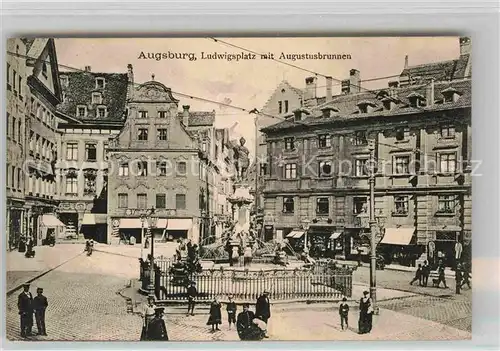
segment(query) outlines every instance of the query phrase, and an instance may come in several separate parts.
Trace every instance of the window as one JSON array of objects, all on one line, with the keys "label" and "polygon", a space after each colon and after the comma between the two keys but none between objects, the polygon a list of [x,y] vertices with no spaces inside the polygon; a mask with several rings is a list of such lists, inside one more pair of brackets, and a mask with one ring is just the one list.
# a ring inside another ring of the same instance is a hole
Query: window
[{"label": "window", "polygon": [[326,197],[319,197],[321,198],[317,198],[316,205],[316,213],[319,214],[329,214],[329,199]]},{"label": "window", "polygon": [[20,76],[18,76],[18,86],[19,96],[21,99],[22,101],[22,77]]},{"label": "window", "polygon": [[393,165],[395,174],[409,174],[410,172],[409,167],[409,163],[410,157],[408,156],[395,156],[394,159],[394,163]]},{"label": "window", "polygon": [[452,152],[454,153],[442,153],[439,155],[440,161],[440,171],[443,173],[454,173],[456,169],[456,153]]},{"label": "window", "polygon": [[157,137],[159,141],[166,141],[167,139],[167,129],[163,128],[161,128],[157,130]]},{"label": "window", "polygon": [[17,181],[18,189],[21,190],[22,190],[22,171],[19,167],[17,170]]},{"label": "window", "polygon": [[320,148],[327,148],[331,147],[331,136],[326,134],[322,134],[324,135],[319,135],[319,138],[318,143]]},{"label": "window", "polygon": [[96,88],[99,89],[103,89],[105,86],[105,79],[101,77],[100,78],[96,78]]},{"label": "window", "polygon": [[16,187],[15,178],[16,180],[16,173],[15,168],[16,167],[12,166],[11,171],[11,185],[14,190]]},{"label": "window", "polygon": [[438,213],[455,213],[455,197],[452,195],[441,195],[443,196],[438,196]]},{"label": "window", "polygon": [[147,194],[143,193],[139,193],[138,195],[137,193],[137,207],[140,209],[145,209],[148,207],[147,204]]},{"label": "window", "polygon": [[167,118],[168,116],[167,111],[158,111],[158,118]]},{"label": "window", "polygon": [[353,214],[367,213],[367,198],[365,197],[354,197],[353,200]]},{"label": "window", "polygon": [[118,194],[118,208],[128,208],[128,194],[126,193],[122,193]]},{"label": "window", "polygon": [[176,194],[176,209],[186,209],[186,195],[184,194]]},{"label": "window", "polygon": [[297,176],[297,165],[294,163],[290,163],[285,165],[285,179],[295,179]]},{"label": "window", "polygon": [[177,163],[177,176],[181,177],[185,177],[187,173],[187,166],[186,162],[182,161]]},{"label": "window", "polygon": [[95,104],[102,104],[103,99],[102,98],[102,94],[98,92],[94,92],[93,94],[92,92],[92,103]]},{"label": "window", "polygon": [[97,152],[95,144],[86,144],[85,147],[85,156],[86,154],[85,160],[88,161],[96,161]]},{"label": "window", "polygon": [[319,172],[319,177],[331,177],[333,169],[332,168],[332,162],[330,161],[320,161],[319,164],[319,169],[318,174]]},{"label": "window", "polygon": [[288,100],[286,100],[284,101],[285,105],[284,104],[285,108],[284,107],[285,111],[283,112],[287,113],[289,109],[289,104]]},{"label": "window", "polygon": [[48,71],[46,62],[43,62],[42,67],[42,73],[45,78],[47,78],[47,71]]},{"label": "window", "polygon": [[166,195],[164,194],[156,194],[156,208],[161,209],[165,209],[166,207]]},{"label": "window", "polygon": [[13,140],[16,140],[17,133],[16,132],[17,120],[14,116],[12,119],[12,129],[11,136]]},{"label": "window", "polygon": [[369,159],[356,159],[355,162],[355,176],[360,177],[369,175],[368,174],[366,164],[368,160]]},{"label": "window", "polygon": [[394,199],[394,213],[392,214],[401,215],[407,215],[408,213],[408,196],[395,196]]},{"label": "window", "polygon": [[97,116],[100,118],[105,118],[107,114],[107,108],[104,106],[99,106],[97,109]]},{"label": "window", "polygon": [[86,117],[87,112],[87,108],[84,106],[78,106],[77,109],[77,117]]},{"label": "window", "polygon": [[292,197],[284,197],[283,200],[283,213],[294,213],[294,198]]},{"label": "window", "polygon": [[13,77],[12,82],[14,93],[18,92],[16,90],[16,88],[17,74],[15,70],[13,68],[12,73],[13,71]]},{"label": "window", "polygon": [[148,118],[148,112],[143,110],[141,111],[139,111],[139,118]]},{"label": "window", "polygon": [[405,132],[404,128],[400,128],[402,127],[396,129],[396,139],[397,141],[401,141],[405,140]]},{"label": "window", "polygon": [[365,131],[356,131],[355,134],[353,141],[353,144],[356,145],[366,145],[368,144]]},{"label": "window", "polygon": [[67,175],[66,178],[66,194],[72,195],[76,195],[78,192],[78,183],[77,174],[75,170],[70,170]]},{"label": "window", "polygon": [[268,165],[265,163],[261,163],[260,166],[260,175],[263,176],[267,175],[267,171]]},{"label": "window", "polygon": [[148,166],[147,161],[140,161],[138,164],[138,176],[147,176],[148,174]]},{"label": "window", "polygon": [[285,150],[293,150],[295,149],[294,144],[294,138],[285,138]]},{"label": "window", "polygon": [[7,63],[6,76],[7,86],[7,90],[11,90],[10,79],[10,65],[11,64]]},{"label": "window", "polygon": [[129,174],[129,165],[126,161],[125,163],[121,163],[119,166],[119,176],[128,176]]},{"label": "window", "polygon": [[78,159],[78,144],[76,143],[67,143],[66,146],[66,160],[70,160],[75,161]]},{"label": "window", "polygon": [[455,127],[453,126],[442,126],[441,129],[440,134],[442,138],[454,138],[455,136]]},{"label": "window", "polygon": [[139,128],[138,131],[138,140],[143,141],[147,141],[148,139],[148,129],[146,128]]},{"label": "window", "polygon": [[166,176],[167,174],[167,166],[166,161],[157,161],[156,167],[157,167],[158,176]]},{"label": "window", "polygon": [[93,169],[85,169],[84,172],[84,195],[95,195],[96,193],[96,184],[97,170]]},{"label": "window", "polygon": [[278,104],[279,113],[280,115],[283,111],[283,108],[282,101],[279,101]]}]

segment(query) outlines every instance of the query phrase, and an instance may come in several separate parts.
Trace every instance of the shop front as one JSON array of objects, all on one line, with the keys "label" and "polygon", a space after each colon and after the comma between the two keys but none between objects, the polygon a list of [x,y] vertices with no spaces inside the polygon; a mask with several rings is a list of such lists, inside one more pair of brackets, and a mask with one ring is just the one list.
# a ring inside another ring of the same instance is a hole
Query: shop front
[{"label": "shop front", "polygon": [[[461,234],[461,227],[450,227],[445,230],[436,230],[435,235],[435,240],[429,242],[427,251],[428,253],[428,259],[431,264],[435,266],[441,261],[448,267],[455,267],[457,259],[456,254],[457,243],[460,243],[461,251],[460,256],[463,256],[463,238]],[[468,254],[469,248],[466,244],[465,255],[466,257]]]},{"label": "shop front", "polygon": [[415,227],[407,228],[400,227],[398,228],[385,228],[383,237],[379,244],[377,249],[378,253],[384,257],[385,264],[395,264],[410,267],[414,267],[423,250],[420,246],[415,245]]}]

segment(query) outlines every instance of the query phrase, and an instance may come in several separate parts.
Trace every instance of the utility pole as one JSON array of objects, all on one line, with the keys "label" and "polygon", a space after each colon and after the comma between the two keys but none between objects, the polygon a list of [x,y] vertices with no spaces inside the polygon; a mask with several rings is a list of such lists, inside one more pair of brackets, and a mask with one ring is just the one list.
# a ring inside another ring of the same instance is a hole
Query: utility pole
[{"label": "utility pole", "polygon": [[370,267],[370,294],[372,302],[372,306],[375,314],[378,314],[378,310],[376,307],[376,248],[377,245],[376,240],[376,230],[377,224],[375,218],[375,200],[374,196],[375,180],[376,167],[375,152],[375,140],[369,140],[368,147],[370,154],[369,164],[367,166],[369,174],[370,202],[369,223],[371,235],[371,244]]}]

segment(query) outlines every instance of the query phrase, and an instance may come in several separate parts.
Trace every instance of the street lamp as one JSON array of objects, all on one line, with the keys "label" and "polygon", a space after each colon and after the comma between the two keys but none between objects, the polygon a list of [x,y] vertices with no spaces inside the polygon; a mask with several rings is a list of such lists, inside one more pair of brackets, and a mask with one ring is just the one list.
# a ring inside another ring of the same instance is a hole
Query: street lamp
[{"label": "street lamp", "polygon": [[377,163],[375,159],[375,140],[369,140],[368,147],[370,154],[370,158],[366,165],[369,176],[370,199],[369,214],[369,221],[371,237],[370,243],[371,248],[370,259],[370,295],[372,302],[373,309],[375,314],[378,314],[378,310],[376,306],[376,247],[376,236],[377,222],[375,218],[375,200],[374,196],[375,180],[375,175],[377,171]]},{"label": "street lamp", "polygon": [[150,268],[150,281],[148,287],[148,291],[150,295],[154,294],[155,290],[154,277],[154,236],[153,229],[156,228],[158,220],[158,216],[155,215],[155,209],[156,208],[152,207],[149,214],[148,221],[148,225],[150,232],[151,239]]},{"label": "street lamp", "polygon": [[304,236],[305,234],[304,241],[304,253],[307,254],[309,253],[308,240],[308,232],[310,225],[310,220],[306,219],[305,219],[301,222],[303,222]]}]

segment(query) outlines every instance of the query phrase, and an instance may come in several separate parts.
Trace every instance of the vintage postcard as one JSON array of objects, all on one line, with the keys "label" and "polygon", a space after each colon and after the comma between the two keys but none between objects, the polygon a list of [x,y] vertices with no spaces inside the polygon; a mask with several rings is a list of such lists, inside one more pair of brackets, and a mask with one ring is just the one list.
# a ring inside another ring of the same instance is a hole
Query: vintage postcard
[{"label": "vintage postcard", "polygon": [[7,235],[7,338],[12,341],[94,341],[353,340],[458,340],[471,338],[472,302],[471,250],[472,176],[476,168],[471,158],[471,41],[468,37],[154,38],[29,38],[9,38],[6,57]]}]

